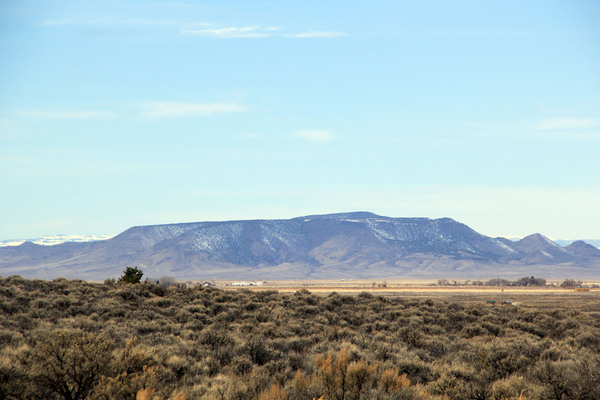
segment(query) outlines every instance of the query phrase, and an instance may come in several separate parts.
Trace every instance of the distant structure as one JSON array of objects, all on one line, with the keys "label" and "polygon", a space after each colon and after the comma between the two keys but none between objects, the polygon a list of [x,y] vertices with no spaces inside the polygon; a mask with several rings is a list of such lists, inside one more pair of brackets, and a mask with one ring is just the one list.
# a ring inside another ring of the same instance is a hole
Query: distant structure
[{"label": "distant structure", "polygon": [[258,282],[252,281],[254,282],[233,282],[232,281],[231,286],[262,286],[264,282]]}]

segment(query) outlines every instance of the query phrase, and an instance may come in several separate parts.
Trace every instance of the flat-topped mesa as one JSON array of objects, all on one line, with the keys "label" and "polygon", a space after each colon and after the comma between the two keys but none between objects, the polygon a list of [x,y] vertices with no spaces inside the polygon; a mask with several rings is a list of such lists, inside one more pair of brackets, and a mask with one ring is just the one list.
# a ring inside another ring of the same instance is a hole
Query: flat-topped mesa
[{"label": "flat-topped mesa", "polygon": [[512,271],[518,266],[566,264],[580,265],[584,268],[600,264],[600,251],[584,243],[577,242],[565,249],[540,234],[531,235],[517,242],[485,236],[450,218],[392,218],[364,211],[332,214],[311,215],[289,219],[274,219],[200,222],[133,227],[110,239],[89,243],[74,243],[52,246],[23,245],[0,249],[0,275],[18,274],[36,277],[67,276],[101,280],[121,274],[125,266],[141,266],[149,276],[170,276],[189,279],[219,278],[254,279],[289,279],[374,277],[441,274],[446,277],[472,277],[487,268],[494,271],[486,276],[498,276],[508,265]]}]

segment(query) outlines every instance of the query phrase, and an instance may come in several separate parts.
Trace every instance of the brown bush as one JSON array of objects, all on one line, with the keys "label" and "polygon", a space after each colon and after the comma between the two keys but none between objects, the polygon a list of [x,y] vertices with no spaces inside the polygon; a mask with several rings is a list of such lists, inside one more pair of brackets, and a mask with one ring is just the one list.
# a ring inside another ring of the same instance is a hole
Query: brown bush
[{"label": "brown bush", "polygon": [[85,399],[103,376],[108,374],[110,370],[112,342],[104,336],[93,336],[85,332],[75,331],[55,331],[37,337],[31,353],[25,362],[30,372],[31,381],[35,388],[35,392],[48,399],[58,398],[68,400]]}]

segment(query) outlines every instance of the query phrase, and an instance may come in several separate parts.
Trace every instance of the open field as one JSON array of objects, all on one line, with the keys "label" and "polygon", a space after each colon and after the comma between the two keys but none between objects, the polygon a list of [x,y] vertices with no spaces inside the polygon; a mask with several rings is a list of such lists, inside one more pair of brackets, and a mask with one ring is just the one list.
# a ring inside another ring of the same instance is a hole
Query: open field
[{"label": "open field", "polygon": [[[324,281],[271,281],[258,286],[232,287],[230,282],[218,282],[219,287],[226,290],[238,290],[242,288],[253,290],[276,290],[282,293],[293,293],[299,290],[305,289],[317,295],[327,296],[334,292],[347,295],[357,295],[363,291],[377,296],[422,299],[431,299],[469,305],[482,304],[489,300],[495,301],[498,307],[503,302],[509,300],[525,308],[558,309],[564,310],[571,309],[582,311],[595,311],[600,312],[600,288],[592,288],[587,292],[577,292],[572,288],[563,288],[559,286],[560,282],[548,282],[557,286],[535,287],[523,287],[509,286],[503,287],[466,285],[452,286],[437,286],[435,281],[427,280],[404,280],[390,281],[384,282],[328,280]],[[588,285],[598,285],[598,282],[584,282]]]}]

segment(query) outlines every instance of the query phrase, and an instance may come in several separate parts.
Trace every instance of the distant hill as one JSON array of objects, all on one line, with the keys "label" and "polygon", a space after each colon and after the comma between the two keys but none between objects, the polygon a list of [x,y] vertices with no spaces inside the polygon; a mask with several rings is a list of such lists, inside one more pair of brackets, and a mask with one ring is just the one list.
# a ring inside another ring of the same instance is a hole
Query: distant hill
[{"label": "distant hill", "polygon": [[600,239],[589,239],[569,240],[560,239],[558,240],[554,240],[554,242],[562,246],[567,246],[577,241],[583,241],[597,248],[600,248]]},{"label": "distant hill", "polygon": [[600,277],[600,250],[581,241],[562,247],[538,233],[514,242],[507,239],[487,237],[452,219],[404,218],[389,218],[366,212],[354,212],[300,217],[287,220],[256,220],[189,223],[133,227],[108,240],[79,243],[64,243],[52,246],[43,246],[27,242],[21,245],[0,248],[0,275],[18,274],[25,277],[44,278],[64,277],[98,280],[119,276],[126,266],[140,266],[151,277],[172,276],[178,279],[359,279],[374,279],[391,277],[477,279],[499,276],[512,277],[536,275],[548,278],[577,278]]}]

